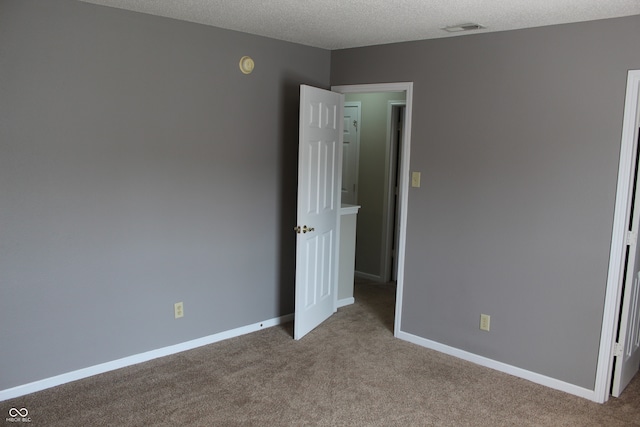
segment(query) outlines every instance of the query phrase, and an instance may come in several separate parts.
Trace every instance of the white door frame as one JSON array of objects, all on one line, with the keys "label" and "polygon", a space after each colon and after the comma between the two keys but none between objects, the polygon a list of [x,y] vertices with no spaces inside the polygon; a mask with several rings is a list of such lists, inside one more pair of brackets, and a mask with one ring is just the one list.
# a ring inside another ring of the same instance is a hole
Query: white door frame
[{"label": "white door frame", "polygon": [[332,86],[332,91],[338,92],[343,94],[352,93],[406,92],[406,96],[405,100],[406,104],[403,138],[401,148],[399,195],[399,230],[397,254],[398,262],[395,315],[394,324],[394,336],[397,336],[401,329],[402,307],[404,272],[407,220],[408,194],[409,186],[410,147],[412,111],[413,87],[413,82],[401,82],[397,83],[388,83]]},{"label": "white door frame", "polygon": [[604,309],[594,395],[594,400],[600,403],[604,403],[608,400],[613,371],[613,349],[617,329],[621,297],[622,282],[624,275],[624,257],[626,242],[626,232],[633,189],[633,179],[638,136],[637,132],[640,116],[639,100],[640,96],[640,70],[630,70],[628,74],[621,143],[617,190],[616,197],[607,283],[606,288]]}]

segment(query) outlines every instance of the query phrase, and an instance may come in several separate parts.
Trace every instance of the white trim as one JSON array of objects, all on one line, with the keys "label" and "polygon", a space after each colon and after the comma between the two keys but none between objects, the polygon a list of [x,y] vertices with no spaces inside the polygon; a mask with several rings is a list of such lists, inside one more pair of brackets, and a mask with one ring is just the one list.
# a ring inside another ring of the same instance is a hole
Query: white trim
[{"label": "white trim", "polygon": [[400,92],[412,90],[413,86],[413,82],[397,82],[395,83],[384,83],[368,84],[346,85],[338,85],[330,87],[332,91],[344,94],[353,93],[366,93],[389,92]]},{"label": "white trim", "polygon": [[294,314],[287,315],[252,324],[174,345],[126,357],[44,379],[0,391],[0,401],[11,399],[74,381],[110,371],[152,360],[158,358],[178,353],[257,331],[266,328],[275,326],[289,322],[293,320]]},{"label": "white trim", "polygon": [[433,341],[429,340],[401,331],[397,335],[397,337],[406,341],[446,354],[489,368],[531,381],[538,384],[594,401],[596,400],[594,391],[527,370],[510,365],[468,352]]},{"label": "white trim", "polygon": [[341,216],[346,215],[357,214],[361,206],[357,205],[342,204],[342,206],[340,209],[340,214]]},{"label": "white trim", "polygon": [[606,291],[595,385],[595,401],[603,403],[608,400],[612,375],[613,359],[613,346],[618,325],[618,315],[620,303],[624,264],[625,239],[633,187],[634,163],[637,147],[637,126],[640,113],[638,104],[640,95],[640,70],[632,70],[628,73],[621,142],[617,189],[614,216]]},{"label": "white trim", "polygon": [[341,299],[337,301],[337,308],[340,308],[346,306],[351,305],[355,303],[355,301],[354,297],[350,297],[342,299]]},{"label": "white trim", "polygon": [[332,86],[332,90],[343,94],[350,93],[402,92],[406,92],[405,100],[406,104],[404,123],[402,147],[402,157],[400,163],[399,204],[399,219],[400,223],[398,241],[398,264],[395,313],[394,326],[394,334],[397,338],[401,328],[405,252],[407,225],[407,217],[409,182],[410,150],[411,144],[412,107],[413,99],[413,82],[399,82],[397,83],[387,83]]}]

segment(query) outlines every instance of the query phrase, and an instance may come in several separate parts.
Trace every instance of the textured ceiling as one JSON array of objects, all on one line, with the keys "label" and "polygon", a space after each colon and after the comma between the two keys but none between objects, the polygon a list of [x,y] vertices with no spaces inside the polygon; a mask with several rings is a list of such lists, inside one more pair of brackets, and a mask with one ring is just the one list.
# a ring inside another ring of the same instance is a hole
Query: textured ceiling
[{"label": "textured ceiling", "polygon": [[80,0],[87,2],[220,27],[327,49],[336,49],[451,36],[470,33],[447,33],[441,28],[470,22],[480,24],[486,28],[471,33],[509,30],[640,14],[640,0],[178,0]]}]

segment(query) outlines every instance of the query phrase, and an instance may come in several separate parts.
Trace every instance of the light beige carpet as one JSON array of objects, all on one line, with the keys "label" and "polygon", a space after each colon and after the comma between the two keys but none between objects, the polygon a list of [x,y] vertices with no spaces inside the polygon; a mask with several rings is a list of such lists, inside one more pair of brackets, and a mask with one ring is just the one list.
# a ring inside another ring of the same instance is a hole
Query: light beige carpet
[{"label": "light beige carpet", "polygon": [[622,396],[601,405],[395,339],[392,334],[394,287],[389,285],[356,284],[356,304],[342,308],[326,322],[299,342],[293,340],[291,323],[97,376],[0,403],[4,418],[11,407],[28,408],[33,426],[193,425],[198,426],[582,426],[640,426],[640,381],[637,377]]}]

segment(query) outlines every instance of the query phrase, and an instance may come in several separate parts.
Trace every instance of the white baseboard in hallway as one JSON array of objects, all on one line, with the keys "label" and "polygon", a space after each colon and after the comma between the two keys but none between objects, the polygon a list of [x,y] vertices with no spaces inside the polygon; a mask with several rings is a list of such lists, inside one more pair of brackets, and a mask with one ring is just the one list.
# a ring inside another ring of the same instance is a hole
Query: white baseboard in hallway
[{"label": "white baseboard in hallway", "polygon": [[3,401],[39,391],[99,374],[148,361],[225,340],[289,322],[293,320],[294,314],[283,316],[263,321],[178,344],[161,348],[81,369],[44,379],[0,391],[0,401]]}]

